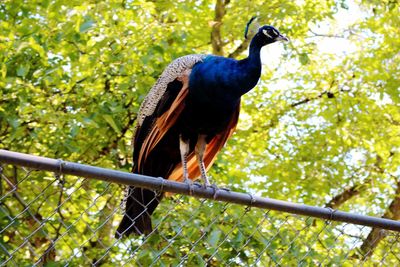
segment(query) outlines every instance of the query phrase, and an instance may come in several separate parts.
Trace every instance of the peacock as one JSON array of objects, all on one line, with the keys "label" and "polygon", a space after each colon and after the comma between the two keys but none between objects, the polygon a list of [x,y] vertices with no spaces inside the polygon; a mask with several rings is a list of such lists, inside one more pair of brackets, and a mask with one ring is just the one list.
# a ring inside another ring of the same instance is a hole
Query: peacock
[{"label": "peacock", "polygon": [[[247,58],[240,60],[212,55],[193,54],[178,58],[168,65],[143,101],[138,113],[133,142],[133,172],[155,177],[162,177],[169,180],[185,182],[191,185],[193,180],[200,176],[204,182],[204,186],[210,186],[210,182],[207,176],[207,171],[212,165],[217,155],[234,131],[238,121],[240,109],[241,96],[255,87],[259,80],[262,68],[260,53],[263,46],[279,41],[288,41],[288,39],[272,26],[266,25],[258,28],[250,43],[249,54]],[[116,233],[116,237],[128,236],[132,233],[139,235],[152,233],[152,227],[151,216],[164,195],[147,189],[132,186],[127,188],[125,199],[125,213]],[[246,39],[250,24],[252,20],[247,24],[245,35]]]}]

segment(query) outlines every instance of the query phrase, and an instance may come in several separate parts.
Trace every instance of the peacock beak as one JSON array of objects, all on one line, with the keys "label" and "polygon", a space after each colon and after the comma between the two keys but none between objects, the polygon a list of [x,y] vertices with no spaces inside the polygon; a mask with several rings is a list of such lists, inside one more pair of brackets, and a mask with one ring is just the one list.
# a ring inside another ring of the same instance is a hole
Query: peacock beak
[{"label": "peacock beak", "polygon": [[285,36],[281,34],[279,34],[279,36],[275,38],[275,41],[289,41],[289,39]]}]

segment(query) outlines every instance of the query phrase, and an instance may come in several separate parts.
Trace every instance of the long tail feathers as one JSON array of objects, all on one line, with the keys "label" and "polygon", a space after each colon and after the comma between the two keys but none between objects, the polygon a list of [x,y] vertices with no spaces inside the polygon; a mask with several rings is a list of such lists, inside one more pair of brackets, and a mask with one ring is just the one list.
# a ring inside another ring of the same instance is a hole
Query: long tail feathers
[{"label": "long tail feathers", "polygon": [[134,187],[130,187],[129,190],[126,202],[125,213],[123,218],[116,232],[115,237],[120,238],[123,236],[128,236],[133,233],[133,234],[140,235],[144,234],[146,235],[152,232],[152,225],[150,217],[158,205],[162,198],[162,195],[158,195],[153,191],[141,188]]}]

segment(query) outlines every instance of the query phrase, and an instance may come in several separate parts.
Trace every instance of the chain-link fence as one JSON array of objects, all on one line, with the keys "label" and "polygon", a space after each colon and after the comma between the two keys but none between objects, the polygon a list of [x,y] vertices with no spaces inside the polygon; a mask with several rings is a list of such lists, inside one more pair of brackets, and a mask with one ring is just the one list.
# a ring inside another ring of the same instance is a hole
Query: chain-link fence
[{"label": "chain-link fence", "polygon": [[[134,236],[118,239],[114,238],[115,230],[122,216],[120,204],[124,185],[81,177],[85,171],[76,166],[59,161],[58,167],[44,169],[37,161],[29,163],[29,158],[19,162],[18,158],[11,160],[2,158],[0,152],[0,265],[17,266],[37,265],[54,266],[185,266],[220,266],[319,265],[379,265],[395,266],[400,264],[399,222],[349,214],[331,210],[327,212],[328,220],[308,216],[298,215],[215,200],[226,195],[235,195],[235,192],[224,192],[217,196],[213,195],[208,199],[177,194],[161,202],[153,217],[154,232],[146,236]],[[345,221],[365,221],[368,226],[343,222],[336,222],[329,219]],[[262,198],[250,197],[250,205],[262,202]],[[317,217],[327,217],[317,210],[303,212],[307,214],[315,212]],[[210,189],[195,188],[194,196]],[[172,191],[169,184],[161,183],[163,190]],[[57,161],[50,160],[55,167]],[[80,172],[80,176],[69,175]],[[96,169],[100,174],[103,169]],[[93,173],[86,177],[94,177]],[[382,228],[374,228],[375,224]]]}]

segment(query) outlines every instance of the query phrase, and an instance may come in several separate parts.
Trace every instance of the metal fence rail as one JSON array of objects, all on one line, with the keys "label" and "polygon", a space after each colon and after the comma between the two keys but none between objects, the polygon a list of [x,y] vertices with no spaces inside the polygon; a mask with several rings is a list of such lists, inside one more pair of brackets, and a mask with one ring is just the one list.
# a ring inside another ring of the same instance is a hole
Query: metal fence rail
[{"label": "metal fence rail", "polygon": [[[324,208],[253,196],[249,194],[194,186],[191,190],[187,185],[162,179],[106,169],[75,163],[0,150],[0,265],[20,265],[26,263],[38,265],[57,261],[61,266],[89,264],[94,266],[131,265],[145,266],[152,265],[179,265],[192,264],[216,266],[273,264],[277,265],[340,264],[347,262],[354,264],[367,263],[399,264],[399,242],[400,222],[386,219],[360,215]],[[155,229],[149,236],[114,239],[113,234],[122,214],[119,205],[122,190],[118,183],[180,194],[170,201],[164,201],[160,210],[155,216]],[[384,229],[369,245],[364,242],[372,227]],[[255,207],[263,209],[249,209]]]}]

